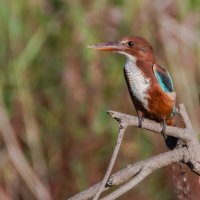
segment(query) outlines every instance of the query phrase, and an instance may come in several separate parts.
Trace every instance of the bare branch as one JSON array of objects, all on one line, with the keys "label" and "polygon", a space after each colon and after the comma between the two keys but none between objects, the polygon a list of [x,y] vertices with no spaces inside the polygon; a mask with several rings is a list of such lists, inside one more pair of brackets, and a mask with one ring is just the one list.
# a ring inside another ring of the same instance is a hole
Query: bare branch
[{"label": "bare branch", "polygon": [[[140,174],[140,172],[142,168],[147,169],[150,167],[153,171],[157,166],[157,169],[168,165],[174,163],[181,161],[183,157],[183,155],[188,155],[187,150],[186,148],[182,148],[164,153],[153,157],[144,161],[140,161],[132,165],[129,165],[125,168],[113,174],[109,179],[109,185],[116,186],[121,184],[125,182],[129,179],[137,174]],[[69,200],[83,200],[88,199],[95,195],[102,182],[100,182],[86,190],[82,192],[77,194],[73,197],[69,198]],[[104,187],[103,190],[104,191],[110,188],[108,187]],[[188,158],[184,160],[186,161],[190,160],[189,159],[189,155]]]},{"label": "bare branch", "polygon": [[[188,152],[187,148],[182,148],[178,149],[153,157],[152,158],[145,161],[140,164],[140,168],[139,170],[129,182],[125,184],[121,187],[105,197],[100,200],[112,200],[117,198],[131,189],[139,183],[146,177],[154,171],[162,167],[169,165],[173,163],[181,162],[183,157],[183,155],[188,155]],[[187,156],[188,158],[190,157],[188,156]]]},{"label": "bare branch", "polygon": [[96,194],[93,199],[93,200],[97,200],[102,192],[106,184],[111,173],[115,162],[121,145],[123,138],[123,136],[127,126],[126,125],[121,123],[119,127],[119,130],[117,142],[115,146],[115,148],[108,167],[104,177],[100,186]]},{"label": "bare branch", "polygon": [[[175,150],[164,153],[161,154],[148,159],[147,160],[138,162],[132,165],[130,165],[114,174],[108,179],[107,184],[105,184],[108,177],[106,176],[111,172],[111,167],[107,172],[109,171],[104,178],[103,182],[100,182],[86,190],[68,199],[71,200],[85,200],[91,198],[98,192],[97,199],[99,194],[103,191],[108,190],[111,186],[115,186],[126,183],[119,188],[102,199],[100,200],[111,200],[115,199],[123,194],[135,186],[139,183],[146,177],[154,171],[162,167],[175,163],[181,162],[187,164],[193,172],[200,175],[200,147],[198,139],[193,129],[189,118],[185,109],[184,105],[180,104],[180,114],[182,117],[186,128],[180,128],[167,126],[165,135],[173,136],[178,138],[184,142],[182,146],[176,148]],[[122,113],[111,111],[107,112],[119,122],[120,126],[122,123],[125,127],[132,126],[138,126],[138,118]],[[161,132],[162,128],[160,124],[145,118],[142,124],[142,128],[153,131],[159,133]],[[128,183],[127,181],[131,178],[132,178]]]},{"label": "bare branch", "polygon": [[[107,112],[115,119],[118,121],[126,122],[127,126],[131,126],[138,127],[138,118],[134,116],[128,115],[123,113],[112,111]],[[166,126],[166,129],[165,134],[167,135],[176,137],[181,139],[185,141],[191,140],[190,139],[190,135],[188,134],[186,134],[186,129],[182,128],[174,127],[170,126]],[[148,130],[155,132],[160,134],[162,130],[162,128],[161,124],[157,123],[154,121],[148,119],[144,119],[142,123],[142,128]]]},{"label": "bare branch", "polygon": [[193,128],[190,120],[185,108],[183,104],[180,104],[179,106],[180,110],[181,111],[179,111],[182,117],[186,128],[192,130],[193,130]]}]

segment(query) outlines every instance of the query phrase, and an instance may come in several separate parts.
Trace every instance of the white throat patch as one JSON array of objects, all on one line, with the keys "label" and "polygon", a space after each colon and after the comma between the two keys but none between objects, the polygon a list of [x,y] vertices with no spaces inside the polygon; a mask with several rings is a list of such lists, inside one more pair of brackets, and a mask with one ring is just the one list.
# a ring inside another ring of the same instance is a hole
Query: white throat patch
[{"label": "white throat patch", "polygon": [[148,98],[147,91],[148,87],[149,89],[150,83],[150,79],[147,79],[144,75],[140,68],[136,65],[136,58],[124,52],[121,53],[127,56],[127,61],[124,68],[125,68],[125,72],[130,86],[130,89],[134,96],[141,102],[145,109],[146,108],[148,111],[148,101],[147,96]]}]

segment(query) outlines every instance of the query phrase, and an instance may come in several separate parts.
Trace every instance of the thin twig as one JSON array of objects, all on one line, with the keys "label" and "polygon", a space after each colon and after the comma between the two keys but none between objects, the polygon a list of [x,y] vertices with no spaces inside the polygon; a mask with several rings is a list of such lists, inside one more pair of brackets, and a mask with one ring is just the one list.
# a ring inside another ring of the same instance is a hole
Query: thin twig
[{"label": "thin twig", "polygon": [[[115,173],[110,177],[108,181],[109,181],[110,185],[115,186],[119,185],[126,182],[128,180],[132,177],[139,173],[139,172],[145,165],[149,166],[148,162],[149,163],[155,163],[158,167],[159,168],[179,161],[179,158],[182,158],[183,154],[188,156],[185,157],[188,159],[189,159],[189,157],[187,152],[186,150],[188,149],[184,148],[185,149],[180,148],[175,150],[160,154],[143,161],[140,161],[134,164],[130,164],[125,168]],[[70,198],[67,200],[85,200],[90,198],[94,196],[96,193],[102,182],[102,181],[98,183],[86,190],[81,192]],[[107,187],[102,189],[105,191],[109,189],[111,187]]]},{"label": "thin twig", "polygon": [[[192,127],[190,120],[186,111],[184,105],[180,104],[180,114],[182,117],[186,128],[180,128],[167,126],[165,135],[173,136],[178,138],[184,141],[184,145],[177,147],[177,149],[152,157],[144,161],[137,162],[133,165],[129,165],[125,168],[112,175],[108,180],[107,183],[109,183],[106,188],[104,183],[100,182],[86,190],[70,198],[69,200],[85,200],[90,198],[94,196],[102,184],[101,192],[106,190],[110,188],[110,186],[118,185],[128,181],[131,177],[132,178],[129,182],[123,185],[112,193],[102,199],[103,200],[110,200],[115,199],[135,186],[140,182],[147,176],[157,169],[174,163],[181,162],[187,164],[190,169],[194,172],[199,175],[200,173],[200,145],[197,137]],[[120,123],[126,124],[126,127],[131,126],[138,126],[138,118],[118,112],[110,111],[108,113]],[[142,128],[153,131],[159,133],[162,129],[159,123],[150,120],[144,119]]]},{"label": "thin twig", "polygon": [[115,162],[121,145],[123,138],[124,133],[126,129],[126,125],[124,124],[125,125],[120,124],[119,129],[118,137],[117,140],[112,156],[108,167],[104,177],[100,186],[96,194],[93,199],[94,200],[98,200],[99,197],[103,190],[106,186],[106,184],[111,173]]},{"label": "thin twig", "polygon": [[180,111],[180,113],[184,122],[186,128],[192,130],[193,128],[190,120],[185,108],[183,104],[181,104],[179,105]]},{"label": "thin twig", "polygon": [[168,165],[182,161],[183,155],[188,154],[187,148],[183,148],[181,149],[176,149],[160,155],[153,157],[152,158],[145,161],[144,161],[140,167],[140,169],[136,175],[127,183],[122,186],[118,189],[111,193],[105,197],[100,200],[112,200],[117,198],[131,189],[139,183],[146,177],[151,174],[155,170]]}]

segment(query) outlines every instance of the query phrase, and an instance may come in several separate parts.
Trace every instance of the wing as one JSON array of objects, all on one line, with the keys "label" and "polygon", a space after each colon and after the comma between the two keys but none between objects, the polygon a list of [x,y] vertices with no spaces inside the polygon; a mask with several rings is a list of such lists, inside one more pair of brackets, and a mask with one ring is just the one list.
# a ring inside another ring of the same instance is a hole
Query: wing
[{"label": "wing", "polygon": [[155,75],[155,76],[157,79],[160,86],[164,92],[174,92],[174,87],[171,76],[170,75],[167,70],[156,64],[154,64],[153,67],[153,71]]}]

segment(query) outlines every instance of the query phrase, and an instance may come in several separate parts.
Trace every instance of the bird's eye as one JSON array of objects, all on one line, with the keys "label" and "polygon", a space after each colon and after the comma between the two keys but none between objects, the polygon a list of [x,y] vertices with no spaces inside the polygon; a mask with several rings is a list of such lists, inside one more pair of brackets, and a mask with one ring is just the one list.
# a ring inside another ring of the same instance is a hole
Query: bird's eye
[{"label": "bird's eye", "polygon": [[130,41],[127,43],[129,47],[130,47],[134,46],[134,42]]}]

